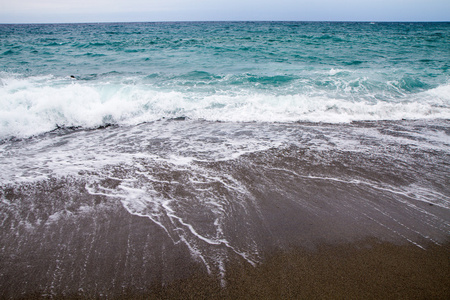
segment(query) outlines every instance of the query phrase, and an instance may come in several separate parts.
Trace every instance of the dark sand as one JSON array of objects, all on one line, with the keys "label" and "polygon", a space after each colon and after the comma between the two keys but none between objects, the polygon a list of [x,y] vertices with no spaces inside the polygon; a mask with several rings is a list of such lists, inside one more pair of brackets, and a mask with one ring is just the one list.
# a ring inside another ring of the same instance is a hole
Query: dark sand
[{"label": "dark sand", "polygon": [[348,245],[325,245],[314,251],[306,251],[297,249],[273,254],[263,263],[255,268],[239,263],[230,264],[226,278],[228,283],[225,288],[221,288],[216,281],[205,276],[194,276],[185,280],[174,282],[164,287],[156,286],[153,293],[143,295],[129,294],[119,298],[192,299],[227,298],[232,299],[450,299],[450,246],[430,246],[426,251],[414,246],[380,243],[374,240]]},{"label": "dark sand", "polygon": [[[139,292],[129,286],[122,295],[117,295],[112,299],[313,299],[450,299],[450,245],[431,245],[425,250],[412,245],[397,245],[373,239],[346,245],[324,245],[313,251],[309,250],[294,249],[270,254],[265,261],[255,268],[242,261],[228,263],[226,277],[227,287],[221,287],[218,280],[199,270],[192,276],[163,285],[156,283],[145,292]],[[72,295],[55,295],[55,299],[86,299],[86,295],[82,296]],[[23,299],[40,298],[39,293],[24,295]],[[90,299],[98,298],[98,295],[90,295]]]},{"label": "dark sand", "polygon": [[[251,228],[260,245],[268,245],[259,254],[260,259],[255,267],[230,251],[225,267],[224,288],[216,271],[209,275],[201,261],[193,259],[183,243],[174,244],[165,231],[148,219],[129,214],[118,202],[106,197],[90,197],[80,183],[51,181],[43,188],[33,186],[31,195],[19,190],[7,195],[7,199],[23,206],[19,211],[25,216],[29,213],[29,203],[38,196],[42,201],[42,210],[65,204],[70,195],[77,195],[73,202],[91,209],[81,214],[63,215],[52,223],[29,229],[17,225],[18,231],[3,231],[0,285],[0,298],[13,299],[258,299],[450,299],[450,248],[444,226],[440,229],[437,221],[432,222],[401,203],[374,196],[373,202],[382,203],[383,208],[403,223],[397,223],[365,205],[366,201],[354,201],[345,194],[341,196],[335,188],[328,198],[338,199],[348,209],[328,212],[326,204],[331,203],[323,192],[321,197],[309,197],[309,203],[320,205],[315,216],[296,201],[281,201],[270,193],[258,194],[259,210],[266,227],[255,217]],[[447,219],[447,209],[423,204],[421,208]],[[299,196],[309,187],[300,185],[292,185],[283,189]],[[426,240],[420,234],[408,228],[416,228],[425,234],[434,233],[438,244]],[[242,225],[242,217],[228,220]],[[381,220],[385,226],[379,225],[371,219]],[[236,235],[244,244],[246,236]],[[357,218],[363,213],[372,218]],[[425,250],[406,239],[418,242]],[[34,191],[48,191],[37,196]],[[58,189],[59,184],[71,189]],[[17,216],[18,222],[25,217]]]},{"label": "dark sand", "polygon": [[[398,145],[364,140],[370,146],[366,152],[339,149],[334,145],[320,149],[295,147],[276,148],[244,155],[234,160],[211,162],[196,162],[189,167],[136,158],[137,165],[114,165],[87,175],[87,179],[67,177],[0,187],[0,298],[10,299],[57,298],[72,299],[388,299],[450,299],[450,211],[447,204],[449,200],[449,151],[437,151],[434,147],[417,149],[417,144]],[[147,204],[134,211],[120,201],[134,196],[126,188],[159,197],[145,199]],[[173,200],[169,207],[163,207],[161,200]],[[327,131],[336,131],[332,125]],[[214,224],[220,219],[220,228]]]}]

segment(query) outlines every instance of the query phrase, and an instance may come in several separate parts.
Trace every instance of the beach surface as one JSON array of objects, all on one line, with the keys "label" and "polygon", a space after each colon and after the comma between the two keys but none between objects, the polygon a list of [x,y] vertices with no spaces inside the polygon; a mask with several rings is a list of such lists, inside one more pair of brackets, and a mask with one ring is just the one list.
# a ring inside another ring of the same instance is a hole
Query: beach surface
[{"label": "beach surface", "polygon": [[[81,130],[54,132],[43,137],[9,142],[7,149],[12,153],[8,161],[22,181],[4,185],[1,190],[2,233],[0,288],[3,298],[39,297],[120,298],[151,297],[160,298],[262,297],[377,298],[448,298],[449,262],[448,154],[445,144],[439,144],[440,132],[447,130],[446,122],[376,122],[345,124],[242,124],[208,123],[186,120],[171,120],[139,125],[134,128],[111,127],[90,131]],[[215,142],[225,146],[232,135],[239,154],[229,159],[205,160],[202,156],[219,155],[217,150],[206,153],[195,151],[199,158],[191,160],[161,156],[142,156],[143,145],[163,153],[172,148],[169,141],[177,144],[176,150],[191,153],[194,149],[181,147],[175,131],[182,136],[200,128],[203,133],[184,140],[188,146],[206,140],[208,144],[221,131],[228,132]],[[262,143],[256,132],[269,136],[278,134],[291,141],[289,146],[268,147],[264,150],[242,152],[241,138],[251,145],[253,139]],[[66,176],[52,176],[46,180],[26,182],[26,176],[38,177],[33,172],[46,173],[46,166],[54,172],[66,172]],[[174,127],[170,141],[151,136],[152,130],[159,131],[159,126]],[[68,155],[75,158],[85,171],[75,170],[72,175],[66,165]],[[109,164],[93,168],[89,164],[97,164],[109,154]],[[96,156],[92,154],[92,145],[103,144]],[[21,159],[13,159],[13,155],[22,154]],[[50,145],[52,153],[45,151]]]},{"label": "beach surface", "polygon": [[254,269],[238,263],[230,265],[226,288],[218,286],[216,282],[205,276],[193,276],[162,287],[155,287],[154,292],[143,296],[153,298],[191,298],[258,299],[383,299],[448,299],[450,294],[449,285],[449,246],[432,246],[424,250],[411,246],[382,243],[376,240],[367,240],[361,242],[343,245],[322,245],[314,251],[307,251],[298,248],[269,255],[266,261]]},{"label": "beach surface", "polygon": [[[3,246],[1,265],[1,299],[40,299],[44,298],[61,299],[188,299],[278,299],[282,298],[299,299],[311,298],[332,299],[382,299],[393,298],[416,299],[447,299],[450,295],[450,248],[448,242],[440,245],[428,243],[422,244],[423,248],[401,240],[385,241],[382,235],[377,238],[354,238],[354,223],[339,234],[342,238],[347,237],[348,241],[336,241],[314,231],[307,247],[295,241],[283,248],[275,248],[261,252],[258,262],[254,265],[233,253],[229,253],[223,265],[225,272],[208,274],[203,262],[195,258],[180,245],[175,245],[160,228],[144,218],[130,215],[122,208],[99,210],[74,222],[61,221],[33,235],[22,232],[14,239],[9,239],[7,247]],[[309,226],[331,229],[335,226],[335,218],[322,215]],[[262,228],[261,238],[272,244],[287,237],[277,232],[277,239]],[[272,216],[271,225],[286,226],[286,218]],[[289,239],[299,227],[289,227]]]}]

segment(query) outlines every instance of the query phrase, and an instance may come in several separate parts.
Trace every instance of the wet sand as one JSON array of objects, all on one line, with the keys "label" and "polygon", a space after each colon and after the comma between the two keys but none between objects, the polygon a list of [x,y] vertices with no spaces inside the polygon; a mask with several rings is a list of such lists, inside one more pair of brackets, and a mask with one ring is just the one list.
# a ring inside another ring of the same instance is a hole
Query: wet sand
[{"label": "wet sand", "polygon": [[[136,155],[130,163],[121,163],[81,172],[76,176],[51,176],[47,179],[0,185],[0,299],[62,298],[67,299],[383,299],[450,299],[450,221],[447,146],[440,150],[433,145],[417,149],[423,142],[398,146],[395,135],[388,143],[365,139],[366,150],[352,151],[347,141],[341,148],[334,144],[326,148],[321,141],[317,147],[291,146],[257,151],[224,161],[195,161],[180,164],[140,156],[140,150],[125,155]],[[320,137],[322,133],[333,135],[337,126],[311,127],[288,126],[283,129],[299,132],[298,139],[310,131]],[[340,127],[339,138],[360,139],[351,126]],[[143,143],[139,134],[131,140],[114,142],[120,145]],[[102,141],[104,132],[87,132]],[[392,132],[390,124],[381,124]],[[45,153],[47,142],[39,153]],[[122,128],[108,128],[115,132]],[[223,129],[224,124],[213,124]]]},{"label": "wet sand", "polygon": [[[22,244],[12,245],[17,249],[16,256],[3,257],[1,263],[7,273],[1,277],[3,299],[225,299],[450,299],[450,244],[426,244],[424,249],[407,242],[394,243],[372,238],[349,242],[316,243],[314,247],[289,246],[283,249],[274,248],[261,253],[261,261],[254,267],[243,259],[229,253],[224,280],[226,285],[222,286],[218,274],[208,274],[201,262],[193,260],[182,245],[175,245],[149,221],[144,218],[129,215],[120,207],[95,214],[95,221],[84,216],[74,233],[74,225],[60,222],[44,234],[45,241],[33,241],[29,238]],[[322,218],[322,225],[326,224],[326,220]],[[86,244],[92,244],[88,250]]]},{"label": "wet sand", "polygon": [[362,242],[346,245],[324,245],[314,251],[307,251],[296,248],[285,252],[272,253],[265,262],[255,268],[235,263],[230,265],[227,275],[227,286],[222,290],[216,282],[201,276],[173,283],[165,287],[156,287],[154,293],[147,295],[143,298],[186,298],[195,299],[204,298],[253,299],[450,299],[450,245],[440,246],[432,245],[426,250],[410,245],[396,245],[389,243],[381,243],[375,239]]},{"label": "wet sand", "polygon": [[[431,245],[425,250],[409,245],[397,245],[371,239],[365,241],[344,245],[323,245],[314,251],[295,248],[285,251],[269,254],[266,260],[255,268],[242,261],[235,261],[228,264],[226,279],[227,283],[226,287],[221,287],[218,280],[199,270],[190,276],[164,285],[154,283],[145,293],[130,286],[121,294],[116,295],[111,299],[450,299],[450,245]],[[72,295],[56,295],[56,299],[85,299],[86,296]],[[23,299],[39,298],[39,294],[24,295]],[[92,300],[100,295],[89,295]]]}]

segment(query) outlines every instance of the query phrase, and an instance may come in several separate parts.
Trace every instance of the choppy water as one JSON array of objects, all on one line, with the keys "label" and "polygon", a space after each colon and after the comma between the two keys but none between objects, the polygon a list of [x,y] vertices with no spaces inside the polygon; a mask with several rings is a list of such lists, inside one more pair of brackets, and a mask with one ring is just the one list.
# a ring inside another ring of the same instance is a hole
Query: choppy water
[{"label": "choppy water", "polygon": [[247,23],[167,23],[40,25],[0,25],[0,241],[0,285],[5,297],[34,293],[49,295],[117,295],[129,286],[142,290],[155,282],[166,282],[185,274],[192,261],[205,271],[224,279],[227,263],[237,258],[253,266],[263,261],[265,250],[295,246],[313,248],[322,242],[348,242],[372,237],[389,241],[411,243],[419,247],[448,242],[450,227],[450,23]]},{"label": "choppy water", "polygon": [[79,126],[90,128],[112,123],[132,125],[164,118],[185,117],[215,121],[257,121],[280,122],[305,121],[346,122],[354,120],[388,120],[434,118],[450,118],[450,84],[449,80],[450,56],[450,24],[446,23],[157,23],[137,24],[29,25],[0,25],[1,83],[0,138],[15,136],[22,137],[46,132],[58,126]]}]

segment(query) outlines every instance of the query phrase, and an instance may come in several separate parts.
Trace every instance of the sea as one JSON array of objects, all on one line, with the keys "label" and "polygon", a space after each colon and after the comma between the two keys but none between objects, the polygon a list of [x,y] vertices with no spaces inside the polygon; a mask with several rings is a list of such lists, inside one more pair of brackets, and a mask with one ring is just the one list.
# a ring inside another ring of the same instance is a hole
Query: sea
[{"label": "sea", "polygon": [[231,260],[257,267],[271,250],[298,247],[313,249],[323,243],[348,243],[369,238],[421,247],[449,242],[450,235],[450,23],[306,22],[167,22],[159,23],[39,24],[0,24],[0,288],[2,297],[73,295],[103,297],[118,295],[129,287],[142,291],[155,282],[163,284],[184,276],[196,268],[218,278],[226,286],[227,265]]}]

